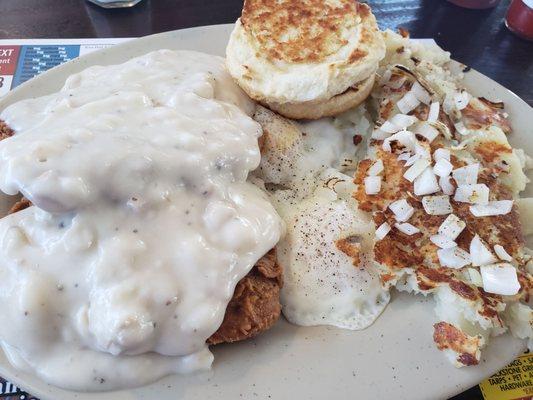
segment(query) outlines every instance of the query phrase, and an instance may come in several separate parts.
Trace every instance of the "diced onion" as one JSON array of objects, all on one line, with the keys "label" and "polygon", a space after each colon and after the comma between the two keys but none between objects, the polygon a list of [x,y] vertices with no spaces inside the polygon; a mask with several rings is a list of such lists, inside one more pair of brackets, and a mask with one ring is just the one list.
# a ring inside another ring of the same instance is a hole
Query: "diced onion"
[{"label": "diced onion", "polygon": [[484,244],[479,236],[475,235],[470,244],[470,254],[473,266],[478,266],[492,264],[498,261],[497,259],[491,252]]},{"label": "diced onion", "polygon": [[414,132],[415,133],[420,135],[424,137],[431,143],[440,133],[436,128],[427,123],[422,121],[415,127]]},{"label": "diced onion", "polygon": [[440,104],[437,100],[437,102],[432,102],[429,109],[427,120],[429,122],[435,122],[438,120],[440,108]]},{"label": "diced onion", "polygon": [[413,165],[414,164],[419,160],[421,159],[421,156],[419,154],[415,154],[406,159],[406,163],[405,161],[404,167],[408,167]]},{"label": "diced onion", "polygon": [[406,81],[407,79],[404,75],[397,80],[394,81],[390,80],[389,81],[386,86],[387,86],[393,89],[399,89]]},{"label": "diced onion", "polygon": [[503,246],[499,245],[495,245],[494,248],[494,250],[499,259],[506,261],[512,261],[512,256],[507,252]]},{"label": "diced onion", "polygon": [[422,204],[424,209],[427,214],[432,215],[446,215],[452,213],[453,211],[452,207],[450,203],[448,195],[439,195],[437,196],[424,196],[422,199]]},{"label": "diced onion", "polygon": [[501,295],[514,295],[518,293],[520,289],[520,285],[515,267],[507,263],[502,263],[498,264],[488,265],[480,267],[480,271],[483,283],[483,288],[486,292]]},{"label": "diced onion", "polygon": [[401,113],[406,114],[410,112],[416,108],[421,103],[411,91],[408,91],[396,104],[396,105]]},{"label": "diced onion", "polygon": [[455,104],[452,96],[448,95],[447,94],[442,105],[443,110],[446,114],[450,115],[450,113],[454,110],[455,106]]},{"label": "diced onion", "polygon": [[431,96],[430,95],[427,91],[419,82],[415,81],[412,86],[411,91],[414,95],[416,99],[425,104],[429,104],[431,100]]},{"label": "diced onion", "polygon": [[408,235],[412,235],[420,232],[420,230],[416,227],[409,223],[395,223],[394,227],[395,226],[399,231]]},{"label": "diced onion", "polygon": [[376,128],[372,133],[371,138],[377,140],[383,140],[390,136],[392,134],[385,132],[379,128]]},{"label": "diced onion", "polygon": [[444,235],[440,234],[435,234],[430,237],[431,242],[433,243],[440,248],[444,249],[448,248],[452,248],[458,245],[457,244],[457,243],[451,239]]},{"label": "diced onion", "polygon": [[414,151],[415,147],[416,139],[412,132],[403,130],[396,133],[389,137],[384,140],[383,147],[384,150],[390,152],[392,151],[390,144],[393,141],[398,141],[402,145],[409,151]]},{"label": "diced onion", "polygon": [[[415,154],[417,153],[414,154],[406,160],[405,161],[404,167],[409,167],[415,163],[423,157],[419,154]],[[428,162],[429,164],[429,161]]]},{"label": "diced onion", "polygon": [[455,188],[451,182],[451,177],[449,176],[439,177],[439,185],[441,188],[444,194],[450,195],[454,195]]},{"label": "diced onion", "polygon": [[[487,205],[489,201],[489,189],[487,185],[483,184],[470,184],[466,185],[459,185],[455,192],[454,201],[475,204]],[[474,215],[476,213],[472,212]]]},{"label": "diced onion", "polygon": [[455,240],[464,229],[466,227],[466,223],[458,218],[455,214],[450,214],[443,222],[438,229],[438,233],[444,235],[453,240]]},{"label": "diced onion", "polygon": [[400,222],[404,222],[408,220],[414,213],[414,209],[405,199],[401,199],[393,202],[389,205],[389,209],[394,213],[396,220]]},{"label": "diced onion", "polygon": [[396,125],[389,121],[385,121],[381,126],[379,129],[384,132],[392,134],[393,133],[395,133],[402,129],[402,128]]},{"label": "diced onion", "polygon": [[388,70],[385,70],[379,81],[379,85],[383,85],[389,82],[392,75],[392,71],[390,69],[386,69]]},{"label": "diced onion", "polygon": [[375,234],[377,240],[381,240],[389,233],[391,229],[390,225],[386,222],[385,222],[382,224],[376,229]]},{"label": "diced onion", "polygon": [[427,121],[429,123],[434,127],[439,130],[440,133],[443,134],[444,137],[448,139],[452,139],[452,134],[450,128],[445,124],[440,121],[429,122]]},{"label": "diced onion", "polygon": [[364,179],[365,189],[365,193],[369,195],[374,195],[379,193],[381,189],[382,178],[379,176],[369,176]]},{"label": "diced onion", "polygon": [[470,257],[469,253],[457,246],[452,248],[440,249],[437,252],[440,264],[444,267],[459,269],[469,264],[470,264]]},{"label": "diced onion", "polygon": [[475,184],[477,183],[480,165],[479,163],[475,163],[453,170],[452,176],[458,185],[462,185]]},{"label": "diced onion", "polygon": [[399,128],[398,131],[402,129],[404,129],[412,125],[418,121],[418,118],[414,116],[403,114],[395,114],[389,121],[394,125]]},{"label": "diced onion", "polygon": [[470,100],[470,98],[469,94],[465,91],[461,91],[456,93],[453,98],[456,109],[460,111],[467,107],[468,104]]},{"label": "diced onion", "polygon": [[467,146],[472,140],[470,140],[474,138],[469,138],[468,140],[464,140],[459,143],[455,145],[452,144],[449,148],[455,151],[464,150]]},{"label": "diced onion", "polygon": [[433,168],[434,173],[438,176],[440,177],[444,177],[449,176],[453,169],[453,165],[447,160],[443,158],[440,158],[435,164]]},{"label": "diced onion", "polygon": [[370,176],[376,176],[380,174],[384,169],[383,162],[381,159],[379,159],[368,169],[367,174]]},{"label": "diced onion", "polygon": [[458,132],[462,135],[466,135],[470,132],[468,130],[465,126],[462,121],[460,121],[456,123],[455,122],[454,126],[457,131]]},{"label": "diced onion", "polygon": [[444,148],[440,148],[436,150],[435,150],[433,154],[433,157],[435,161],[438,161],[440,159],[444,159],[448,161],[450,161],[450,150]]},{"label": "diced onion", "polygon": [[491,216],[508,214],[512,210],[513,202],[512,200],[501,200],[499,201],[491,201],[486,204],[477,204],[470,207],[470,211],[474,216],[479,217]]},{"label": "diced onion", "polygon": [[[428,160],[424,159],[417,159],[412,166],[411,166],[407,169],[403,175],[404,178],[411,182],[413,182],[418,176],[422,174],[427,167],[429,167],[430,163]],[[417,155],[413,156],[414,157]]]},{"label": "diced onion", "polygon": [[467,269],[469,276],[470,282],[476,286],[478,287],[482,287],[483,285],[483,283],[481,275],[477,269],[473,268],[469,268]]},{"label": "diced onion", "polygon": [[433,171],[431,167],[427,167],[420,175],[415,178],[414,183],[414,194],[417,196],[421,196],[435,193],[441,190],[438,184],[436,176]]},{"label": "diced onion", "polygon": [[425,142],[416,141],[415,144],[415,154],[419,155],[423,158],[425,158],[431,161],[431,157],[429,144],[423,143]]},{"label": "diced onion", "polygon": [[405,161],[409,160],[412,156],[411,155],[409,152],[405,152],[400,154],[399,154],[397,158],[398,160]]}]

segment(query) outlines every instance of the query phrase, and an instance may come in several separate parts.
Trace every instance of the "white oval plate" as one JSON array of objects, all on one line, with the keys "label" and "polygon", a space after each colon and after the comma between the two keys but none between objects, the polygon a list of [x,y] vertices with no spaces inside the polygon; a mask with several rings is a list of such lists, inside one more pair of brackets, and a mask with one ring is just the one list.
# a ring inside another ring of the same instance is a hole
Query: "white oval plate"
[{"label": "white oval plate", "polygon": [[[74,393],[50,386],[30,375],[18,372],[10,366],[4,355],[0,355],[0,374],[43,400],[78,399],[82,400],[171,399],[203,400],[268,399],[385,399],[445,399],[475,385],[507,364],[525,349],[524,342],[506,335],[493,339],[489,347],[485,349],[479,367],[455,369],[435,347],[432,341],[433,300],[394,293],[391,303],[376,323],[366,330],[355,332],[326,327],[307,328],[294,326],[282,320],[274,328],[255,339],[236,344],[215,346],[215,361],[211,372],[188,376],[170,376],[151,385],[135,389],[104,393]],[[67,76],[95,64],[105,65],[119,63],[153,50],[164,48],[197,50],[222,56],[233,25],[217,25],[169,32],[138,39],[87,55],[55,68],[25,83],[0,100],[0,110],[20,99],[44,95],[59,90]],[[533,155],[533,109],[515,95],[500,85],[475,71],[470,71],[466,76],[466,86],[475,94],[504,100],[514,127],[511,143]]]}]

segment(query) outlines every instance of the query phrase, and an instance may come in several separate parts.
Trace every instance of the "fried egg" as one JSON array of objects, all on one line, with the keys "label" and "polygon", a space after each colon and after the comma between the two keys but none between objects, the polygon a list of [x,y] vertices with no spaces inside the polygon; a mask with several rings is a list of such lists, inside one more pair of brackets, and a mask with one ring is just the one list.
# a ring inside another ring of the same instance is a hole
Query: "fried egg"
[{"label": "fried egg", "polygon": [[[277,246],[278,261],[284,269],[284,286],[281,293],[281,299],[284,315],[291,322],[302,326],[319,325],[330,325],[353,330],[366,328],[378,317],[389,301],[389,294],[380,284],[379,275],[373,265],[372,256],[372,248],[374,233],[374,225],[365,213],[358,211],[355,206],[344,199],[335,192],[335,187],[342,186],[347,181],[337,183],[334,188],[320,187],[309,197],[304,200],[289,213],[282,212],[287,228],[286,236]],[[357,249],[356,261],[340,250],[345,242]]]},{"label": "fried egg", "polygon": [[325,118],[317,121],[302,123],[292,122],[260,106],[254,117],[263,127],[262,161],[259,169],[255,171],[256,178],[262,179],[269,192],[273,205],[285,222],[286,234],[277,246],[278,261],[284,271],[284,286],[281,293],[282,311],[290,322],[300,325],[331,325],[348,329],[362,329],[368,327],[383,311],[389,300],[389,293],[381,285],[378,272],[372,260],[374,224],[364,212],[359,210],[351,195],[355,189],[351,177],[340,172],[353,168],[358,140],[354,140],[354,134],[365,135],[370,126],[363,107],[335,118]]}]

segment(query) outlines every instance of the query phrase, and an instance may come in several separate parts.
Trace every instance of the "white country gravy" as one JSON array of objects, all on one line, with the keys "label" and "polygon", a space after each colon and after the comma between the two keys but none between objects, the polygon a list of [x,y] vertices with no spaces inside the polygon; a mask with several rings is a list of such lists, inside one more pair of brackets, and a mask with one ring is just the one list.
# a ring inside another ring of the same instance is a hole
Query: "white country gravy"
[{"label": "white country gravy", "polygon": [[249,117],[253,105],[225,71],[222,58],[193,52],[160,50],[115,66],[93,67],[68,78],[63,89],[52,95],[20,102],[7,108],[0,116],[17,134],[0,143],[0,189],[7,194],[23,193],[35,206],[0,219],[0,337],[4,349],[14,366],[33,371],[50,384],[78,390],[110,389],[145,384],[165,375],[211,367],[212,357],[205,343],[220,325],[236,284],[281,237],[282,222],[263,193],[246,180],[249,172],[258,166],[260,126]]}]

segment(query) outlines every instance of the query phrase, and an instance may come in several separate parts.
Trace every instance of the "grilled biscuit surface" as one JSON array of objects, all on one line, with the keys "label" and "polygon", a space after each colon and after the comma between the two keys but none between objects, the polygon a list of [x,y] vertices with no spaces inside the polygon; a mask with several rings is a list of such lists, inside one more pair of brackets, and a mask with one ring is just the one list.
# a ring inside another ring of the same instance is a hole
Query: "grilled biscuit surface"
[{"label": "grilled biscuit surface", "polygon": [[231,74],[252,98],[260,101],[284,103],[324,100],[341,93],[374,73],[380,60],[384,57],[384,44],[375,19],[367,5],[351,0],[245,0],[241,18],[237,22],[227,48],[227,65]]}]

